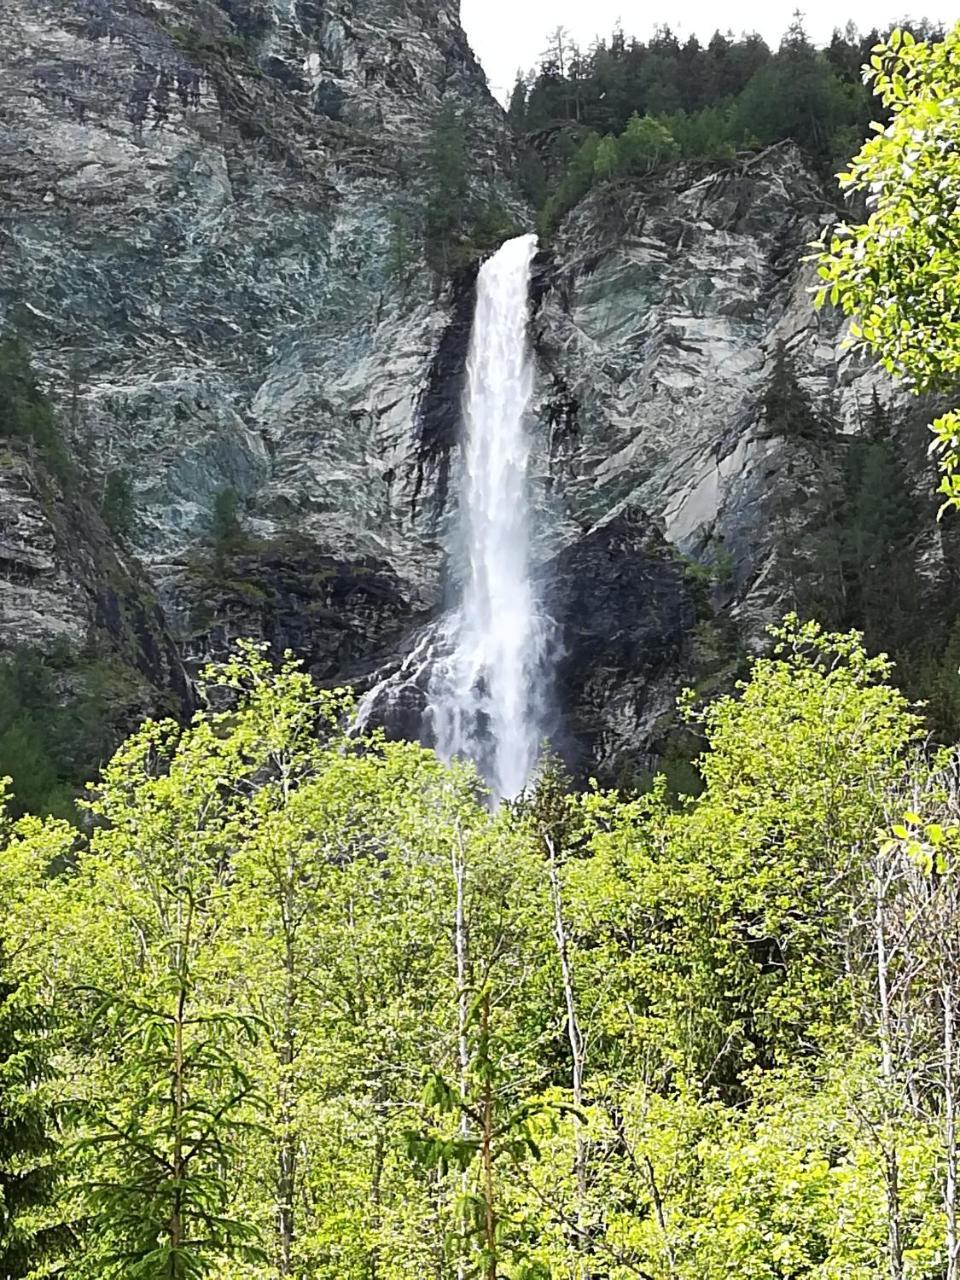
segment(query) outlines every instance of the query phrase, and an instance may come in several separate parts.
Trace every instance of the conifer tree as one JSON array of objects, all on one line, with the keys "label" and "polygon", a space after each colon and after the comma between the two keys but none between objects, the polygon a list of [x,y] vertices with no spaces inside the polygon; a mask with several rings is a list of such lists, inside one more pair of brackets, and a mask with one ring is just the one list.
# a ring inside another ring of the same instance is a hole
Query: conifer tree
[{"label": "conifer tree", "polygon": [[[50,1088],[54,1074],[52,1055],[57,1042],[55,1014],[48,997],[52,984],[36,969],[35,958],[10,919],[10,908],[19,908],[45,873],[54,849],[38,833],[39,824],[30,819],[22,830],[10,821],[9,779],[0,777],[0,894],[9,912],[0,922],[0,1275],[6,1280],[22,1280],[47,1260],[65,1256],[71,1245],[71,1234],[56,1206],[62,1168],[58,1118]],[[16,847],[21,838],[28,850],[32,839],[36,848],[22,857]],[[28,920],[27,930],[44,930],[43,920]]]},{"label": "conifer tree", "polygon": [[46,1049],[49,1014],[44,1011],[28,983],[11,972],[0,937],[0,1275],[6,1280],[16,1280],[28,1276],[63,1234],[43,1224],[43,1210],[52,1205],[58,1177],[57,1154],[53,1116],[44,1102],[44,1084],[50,1070]]},{"label": "conifer tree", "polygon": [[527,98],[527,86],[525,77],[518,71],[507,111],[508,121],[515,132],[520,133],[524,131],[526,114]]},{"label": "conifer tree", "polygon": [[124,470],[113,470],[106,477],[101,509],[105,523],[116,535],[123,537],[129,534],[133,525],[134,508],[133,493],[129,475]]}]

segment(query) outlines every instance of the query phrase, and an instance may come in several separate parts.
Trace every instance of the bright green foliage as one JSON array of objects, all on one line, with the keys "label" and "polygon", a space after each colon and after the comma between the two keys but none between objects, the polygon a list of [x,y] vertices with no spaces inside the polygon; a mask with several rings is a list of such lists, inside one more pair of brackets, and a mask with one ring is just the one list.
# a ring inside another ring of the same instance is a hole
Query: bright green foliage
[{"label": "bright green foliage", "polygon": [[4,1277],[13,1280],[27,1276],[54,1247],[57,1233],[43,1222],[43,1209],[54,1200],[57,1170],[54,1160],[53,1118],[43,1104],[42,1085],[49,1066],[46,1058],[44,1012],[23,980],[6,976],[4,964],[0,974],[0,1268]]},{"label": "bright green foliage", "polygon": [[667,128],[652,116],[632,115],[625,130],[618,139],[608,134],[596,149],[594,164],[594,175],[602,182],[619,174],[643,174],[676,157],[678,148]]},{"label": "bright green foliage", "polygon": [[845,909],[845,876],[853,873],[850,846],[880,821],[884,794],[903,774],[902,752],[919,730],[902,697],[875,682],[889,672],[882,660],[868,658],[856,641],[824,635],[812,625],[783,632],[777,657],[758,661],[739,698],[722,698],[697,716],[712,749],[698,762],[706,790],[687,811],[673,812],[661,794],[612,811],[606,797],[587,797],[593,859],[570,866],[571,888],[579,919],[592,920],[584,961],[604,985],[609,1071],[622,1072],[627,1062],[643,1063],[644,1078],[656,1085],[676,1071],[736,1095],[742,1070],[756,1062],[771,1064],[832,1036],[831,1029],[847,1017],[835,943]]},{"label": "bright green foliage", "polygon": [[663,123],[651,117],[633,114],[617,144],[619,168],[626,174],[638,174],[647,173],[659,165],[675,158],[678,152],[677,146],[672,136]]},{"label": "bright green foliage", "polygon": [[[960,133],[960,25],[938,43],[916,42],[908,31],[894,31],[888,43],[875,46],[868,75],[891,118],[863,148],[839,179],[844,190],[868,195],[869,216],[863,224],[839,223],[820,246],[818,306],[829,300],[850,316],[852,342],[878,356],[887,370],[917,392],[939,387],[950,391],[960,376],[960,161],[955,142]],[[957,415],[947,413],[934,424],[944,477],[941,489],[948,506],[960,506],[960,482],[955,477],[960,436]]]},{"label": "bright green foliage", "polygon": [[595,181],[604,182],[623,176],[637,176],[646,174],[677,157],[679,149],[667,126],[649,116],[633,115],[621,136],[608,135],[601,139],[590,133],[576,152],[565,176],[555,192],[546,202],[541,213],[540,224],[542,234],[550,235],[562,217],[585,196]]},{"label": "bright green foliage", "polygon": [[597,179],[603,181],[614,177],[620,168],[620,159],[617,139],[609,135],[599,142],[594,163],[594,174]]},{"label": "bright green foliage", "polygon": [[[215,719],[181,737],[174,724],[146,726],[112,760],[89,807],[98,823],[69,880],[75,926],[87,940],[73,977],[84,1014],[79,1033],[104,1052],[94,1056],[75,1106],[79,1123],[75,1150],[87,1190],[83,1202],[98,1245],[85,1264],[102,1276],[168,1276],[173,1280],[207,1274],[214,1259],[253,1256],[250,1228],[229,1213],[234,1192],[228,1166],[238,1157],[253,1087],[239,1047],[256,1036],[256,1022],[218,997],[227,976],[215,946],[223,928],[229,851],[242,827],[243,798],[223,785],[232,771],[238,784],[245,774],[237,768],[240,742],[219,736]],[[102,936],[104,894],[112,901],[108,936]]]},{"label": "bright green foliage", "polygon": [[[17,940],[0,933],[0,1273],[8,1280],[19,1280],[31,1273],[38,1262],[58,1253],[65,1243],[65,1232],[47,1216],[55,1200],[58,1172],[55,1115],[46,1091],[50,1074],[54,1032],[50,1010],[45,1005],[40,977],[19,963]],[[0,876],[0,887],[5,895],[25,888],[18,877]],[[0,780],[0,840],[9,836],[3,811],[7,780]]]},{"label": "bright green foliage", "polygon": [[[930,980],[943,960],[945,894],[938,888],[916,912],[917,875],[879,873],[951,830],[949,779],[916,753],[919,722],[857,639],[789,621],[735,695],[690,715],[705,740],[702,795],[676,804],[662,783],[640,800],[597,791],[576,796],[552,767],[527,799],[490,815],[471,769],[446,767],[418,745],[349,736],[350,697],[317,688],[288,655],[277,667],[253,644],[205,675],[204,709],[190,725],[147,724],[119,751],[92,792],[85,828],[24,817],[0,838],[4,981],[27,1018],[16,1075],[0,1067],[0,1090],[42,1080],[28,1096],[41,1165],[48,1152],[67,1174],[17,1215],[29,1263],[60,1265],[66,1279],[447,1280],[454,1275],[515,1280],[790,1278],[864,1280],[888,1273],[889,1223],[896,1217],[909,1280],[940,1280],[945,1227],[943,1082],[930,1076],[937,1021]],[[923,965],[898,969],[903,1028],[921,1028],[924,1072],[908,1080],[906,1049],[883,1079],[874,923],[877,882],[883,928],[893,936],[904,920],[925,922],[909,942]],[[898,821],[910,791],[922,793],[925,819]],[[59,1236],[39,1234],[69,1221],[75,1252]],[[896,1159],[900,1203],[889,1198],[890,1160]],[[51,1114],[63,1117],[62,1135],[43,1126]],[[0,1003],[0,1038],[13,1026]]]},{"label": "bright green foliage", "polygon": [[707,788],[685,833],[708,863],[715,856],[724,914],[732,911],[733,937],[751,939],[749,964],[734,950],[725,988],[745,979],[752,1007],[752,1040],[761,1057],[796,1051],[825,1037],[843,1016],[844,993],[830,969],[840,961],[834,949],[845,905],[843,878],[854,870],[849,851],[879,823],[885,798],[905,774],[904,753],[922,726],[903,698],[882,683],[891,671],[885,659],[868,657],[856,637],[825,635],[816,625],[788,623],[778,634],[774,658],[758,660],[740,698],[722,698],[700,716],[713,749],[699,765]]},{"label": "bright green foliage", "polygon": [[736,120],[731,107],[717,105],[689,113],[681,111],[660,117],[660,121],[675,141],[680,157],[687,158],[731,159],[735,155],[737,137]]},{"label": "bright green foliage", "polygon": [[12,1280],[34,1274],[37,1267],[58,1262],[71,1250],[73,1239],[68,1220],[58,1209],[58,1192],[63,1171],[58,1122],[64,1117],[57,1103],[56,1056],[61,1037],[53,974],[38,967],[37,935],[55,918],[46,908],[46,870],[66,851],[68,828],[58,823],[41,824],[37,819],[24,819],[14,828],[7,814],[9,779],[0,779],[0,897],[6,906],[0,930],[0,1273]]}]

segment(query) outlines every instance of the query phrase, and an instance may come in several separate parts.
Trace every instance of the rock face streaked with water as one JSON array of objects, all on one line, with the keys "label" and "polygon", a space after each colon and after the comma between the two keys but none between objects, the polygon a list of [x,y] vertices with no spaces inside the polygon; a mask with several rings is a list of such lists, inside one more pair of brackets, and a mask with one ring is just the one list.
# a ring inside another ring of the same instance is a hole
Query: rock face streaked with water
[{"label": "rock face streaked with water", "polygon": [[453,555],[463,561],[460,605],[444,626],[448,655],[433,672],[430,713],[437,748],[444,758],[465,757],[478,763],[496,799],[513,798],[524,788],[535,766],[543,727],[549,628],[536,597],[530,573],[529,484],[528,469],[530,450],[528,411],[535,380],[527,339],[531,266],[537,251],[537,238],[531,234],[508,242],[479,270],[476,309],[468,357],[463,429],[459,545]]}]

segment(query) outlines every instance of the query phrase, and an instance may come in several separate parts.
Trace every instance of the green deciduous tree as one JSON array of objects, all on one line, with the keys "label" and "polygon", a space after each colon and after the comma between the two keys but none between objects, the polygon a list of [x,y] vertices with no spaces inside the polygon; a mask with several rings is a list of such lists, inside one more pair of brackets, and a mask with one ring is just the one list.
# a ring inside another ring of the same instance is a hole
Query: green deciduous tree
[{"label": "green deciduous tree", "polygon": [[[819,246],[818,270],[823,281],[816,296],[818,306],[829,300],[850,316],[852,342],[877,356],[890,372],[918,393],[935,387],[951,391],[960,377],[960,162],[955,141],[960,134],[960,25],[939,42],[916,42],[908,31],[894,31],[888,43],[874,47],[868,76],[891,118],[888,126],[880,126],[839,179],[845,191],[866,197],[868,215],[863,223],[839,222]],[[946,506],[960,506],[960,417],[949,412],[933,423],[944,476],[941,487]]]},{"label": "green deciduous tree", "polygon": [[788,621],[736,692],[700,709],[687,698],[691,734],[702,735],[701,794],[678,802],[662,781],[641,798],[592,789],[578,796],[552,767],[526,799],[490,814],[472,769],[446,766],[421,746],[351,732],[352,702],[344,691],[319,689],[294,661],[249,644],[204,675],[201,711],[189,725],[147,724],[102,772],[83,825],[26,817],[0,830],[0,895],[5,904],[0,995],[0,1178],[36,1169],[35,1197],[0,1222],[0,1245],[20,1250],[10,1271],[56,1269],[67,1278],[294,1280],[547,1280],[726,1280],[728,1274],[820,1280],[957,1280],[956,896],[952,865],[960,811],[950,758],[925,758],[919,720],[859,639]]},{"label": "green deciduous tree", "polygon": [[[44,1000],[42,977],[20,962],[20,939],[0,927],[0,1273],[8,1280],[20,1280],[33,1272],[37,1264],[61,1252],[68,1244],[68,1231],[51,1216],[60,1170],[55,1111],[48,1092],[55,1038],[51,1011]],[[0,877],[3,894],[23,893],[28,886],[11,856]],[[8,779],[0,779],[0,841],[7,843],[12,835],[4,812]]]},{"label": "green deciduous tree", "polygon": [[634,114],[618,140],[619,169],[628,174],[646,173],[659,165],[675,158],[679,152],[676,143],[665,124],[651,117]]}]

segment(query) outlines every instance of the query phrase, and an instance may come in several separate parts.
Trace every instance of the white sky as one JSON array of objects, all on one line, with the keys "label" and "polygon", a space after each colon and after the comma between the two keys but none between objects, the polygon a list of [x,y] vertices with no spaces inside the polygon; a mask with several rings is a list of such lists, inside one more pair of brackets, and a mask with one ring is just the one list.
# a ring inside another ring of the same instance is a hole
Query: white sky
[{"label": "white sky", "polygon": [[[627,35],[646,39],[660,22],[666,22],[681,39],[693,33],[705,44],[719,25],[723,31],[757,30],[775,49],[797,6],[796,0],[718,0],[668,0],[642,5],[626,0],[461,0],[462,20],[472,46],[483,65],[494,92],[502,98],[510,91],[518,69],[530,70],[545,47],[547,33],[562,24],[585,49],[597,34],[609,35],[619,17]],[[845,0],[808,0],[800,3],[809,37],[818,44],[828,42],[833,28],[851,19],[863,30],[881,28],[905,15],[955,21],[956,0]]]}]

